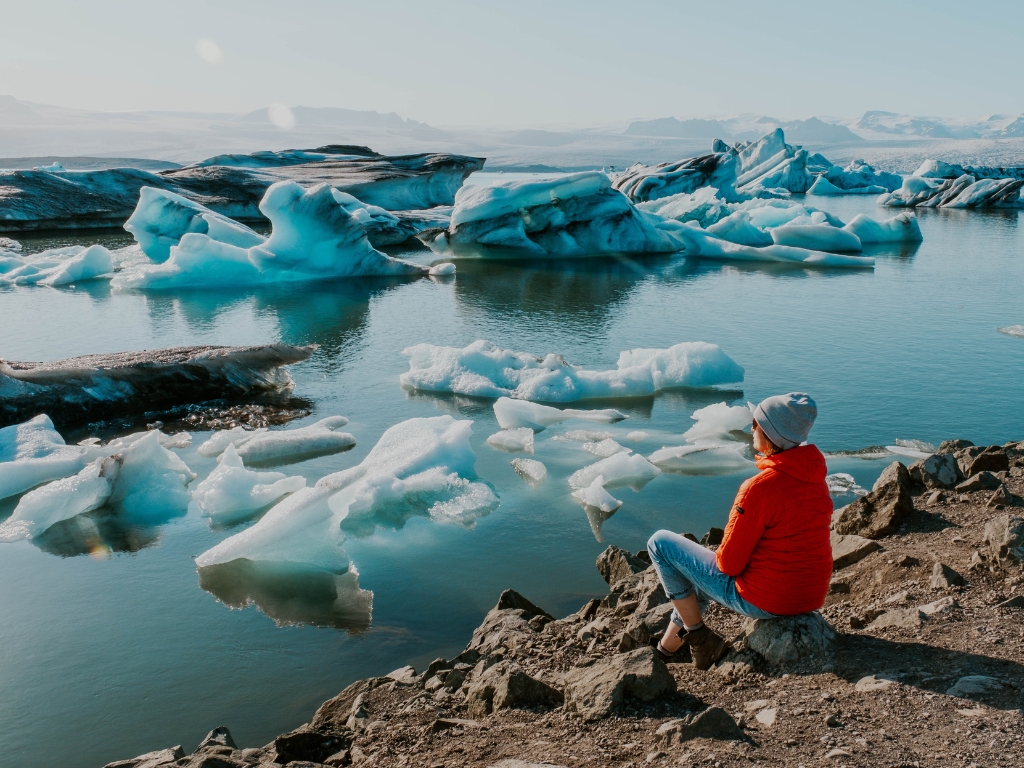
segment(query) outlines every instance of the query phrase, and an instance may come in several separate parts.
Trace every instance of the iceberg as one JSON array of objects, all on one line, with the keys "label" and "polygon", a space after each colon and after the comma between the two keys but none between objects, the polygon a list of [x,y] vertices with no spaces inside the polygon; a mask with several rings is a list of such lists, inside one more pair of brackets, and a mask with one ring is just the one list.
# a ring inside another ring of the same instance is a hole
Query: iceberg
[{"label": "iceberg", "polygon": [[1024,207],[1024,201],[1021,197],[1021,190],[1024,186],[1024,178],[978,179],[974,175],[965,174],[956,178],[948,179],[913,176],[907,177],[899,190],[879,196],[878,205],[896,207],[999,208],[1013,208]]},{"label": "iceberg", "polygon": [[806,169],[808,154],[805,150],[786,144],[783,128],[777,129],[746,145],[736,145],[735,149],[738,153],[739,168],[736,184],[739,192],[757,195],[763,189],[782,189],[792,192],[806,192],[813,182],[813,177]]},{"label": "iceberg", "polygon": [[410,370],[400,376],[402,386],[415,390],[448,392],[479,397],[504,397],[543,402],[572,402],[589,399],[649,397],[665,389],[688,388],[705,388],[743,381],[744,370],[716,345],[704,342],[684,342],[667,349],[637,349],[620,352],[616,370],[590,371],[572,365],[559,355],[549,354],[542,358],[531,354],[504,349],[488,341],[479,340],[463,348],[419,344],[402,350],[409,358]]},{"label": "iceberg", "polygon": [[300,347],[282,344],[245,347],[196,346],[85,356],[47,363],[0,361],[0,426],[15,423],[42,411],[48,413],[63,428],[111,418],[215,399],[249,397],[261,393],[285,390],[292,386],[292,379],[282,367],[309,359],[316,346]]},{"label": "iceberg", "polygon": [[727,216],[736,209],[736,205],[727,201],[719,195],[719,190],[714,187],[704,187],[691,194],[682,193],[637,204],[639,210],[675,220],[683,223],[694,221],[702,227],[706,228]]},{"label": "iceberg", "polygon": [[0,500],[17,495],[42,484],[76,474],[86,466],[88,449],[81,446],[68,446],[46,414],[41,414],[25,422],[0,428]]},{"label": "iceberg", "polygon": [[596,430],[580,429],[566,431],[564,434],[555,435],[551,439],[558,442],[599,442],[608,439],[612,439],[613,435],[609,432]]},{"label": "iceberg", "polygon": [[839,252],[860,252],[862,248],[860,239],[851,232],[826,224],[788,224],[771,230],[771,238],[776,245],[787,246],[834,253]]},{"label": "iceberg", "polygon": [[808,267],[874,268],[874,258],[840,254],[776,244],[764,247],[753,247],[729,242],[716,237],[694,225],[685,225],[689,230],[688,235],[694,243],[692,252],[699,258],[730,261],[741,261],[792,264]]},{"label": "iceberg", "polygon": [[1009,178],[1024,179],[1024,166],[963,166],[934,159],[926,159],[918,169],[914,171],[914,176],[925,178],[954,179],[964,175],[970,175],[977,179],[1002,179]]},{"label": "iceberg", "polygon": [[693,412],[690,418],[697,423],[683,434],[683,438],[689,442],[712,439],[731,438],[731,433],[744,430],[752,424],[752,409],[747,406],[729,406],[725,403],[721,402],[704,407]]},{"label": "iceberg", "polygon": [[528,427],[536,432],[543,431],[546,427],[568,420],[577,419],[598,422],[614,422],[628,418],[625,414],[613,409],[560,409],[523,400],[516,400],[501,396],[492,406],[499,425],[502,429],[517,427]]},{"label": "iceberg", "polygon": [[200,455],[210,457],[219,457],[225,450],[229,446],[239,447],[247,440],[255,435],[267,432],[266,428],[251,430],[241,426],[237,426],[230,429],[215,431],[212,436],[199,445],[197,451]]},{"label": "iceberg", "polygon": [[621,192],[634,203],[643,203],[681,194],[692,194],[701,188],[714,187],[720,191],[720,197],[735,198],[738,165],[736,152],[725,151],[652,166],[646,166],[638,163],[613,176],[612,187]]},{"label": "iceberg", "polygon": [[512,460],[511,465],[516,472],[533,487],[537,487],[545,480],[547,473],[547,469],[543,463],[533,459],[517,458]]},{"label": "iceberg", "polygon": [[610,180],[604,172],[593,171],[565,175],[551,180],[507,182],[489,187],[480,186],[464,187],[457,193],[450,224],[447,230],[427,230],[419,238],[438,254],[477,257],[576,257],[627,254],[673,253],[686,249],[686,241],[680,238],[678,223],[637,209],[624,194],[613,188]]},{"label": "iceberg", "polygon": [[602,479],[602,486],[629,486],[636,492],[662,472],[655,466],[640,454],[617,453],[581,469],[571,475],[568,482],[572,489],[578,490],[592,485],[599,475]]},{"label": "iceberg", "polygon": [[424,274],[427,268],[387,256],[371,247],[360,221],[337,203],[334,191],[324,183],[307,190],[295,182],[285,181],[270,186],[260,203],[260,211],[272,222],[272,233],[264,243],[247,248],[215,240],[210,235],[192,232],[183,235],[177,245],[171,247],[169,259],[159,264],[138,264],[119,273],[111,283],[115,288],[156,290],[190,287],[243,286],[361,276]]},{"label": "iceberg", "polygon": [[0,287],[7,285],[42,285],[56,287],[93,279],[113,273],[114,267],[111,253],[102,245],[93,245],[89,247],[73,246],[48,250],[28,256],[10,256],[0,258]]},{"label": "iceberg", "polygon": [[706,228],[707,232],[718,238],[734,243],[758,248],[772,245],[774,241],[772,236],[769,232],[754,224],[748,211],[740,210],[726,216],[721,220]]},{"label": "iceberg", "polygon": [[360,465],[323,477],[312,487],[299,490],[276,505],[254,525],[230,537],[200,555],[195,562],[200,569],[239,560],[306,566],[337,574],[347,573],[350,559],[341,547],[347,534],[368,535],[378,525],[400,528],[412,516],[427,516],[439,522],[457,522],[467,525],[497,507],[498,499],[490,487],[474,478],[475,455],[469,443],[472,421],[457,421],[449,416],[409,419],[388,429]]},{"label": "iceberg", "polygon": [[225,524],[237,522],[266,507],[288,494],[296,492],[306,486],[306,478],[299,476],[289,477],[279,472],[256,472],[246,469],[234,446],[229,444],[219,459],[218,466],[192,492],[192,496],[202,511],[215,522]]},{"label": "iceberg", "polygon": [[349,422],[343,416],[331,416],[301,428],[268,431],[264,430],[247,431],[237,428],[217,434],[200,446],[199,452],[204,455],[216,455],[212,452],[223,445],[224,450],[231,448],[234,453],[250,465],[270,466],[300,462],[315,457],[333,454],[350,449],[356,444],[355,438],[349,433],[338,431]]},{"label": "iceberg", "polygon": [[486,442],[494,448],[510,452],[522,452],[533,453],[534,433],[532,429],[525,427],[504,429],[488,437]]},{"label": "iceberg", "polygon": [[828,474],[825,479],[830,495],[834,497],[846,495],[864,496],[869,492],[857,484],[853,476],[845,473]]},{"label": "iceberg", "polygon": [[613,513],[622,505],[621,501],[616,499],[604,488],[605,480],[603,476],[599,475],[594,478],[590,485],[580,488],[572,493],[572,497],[585,506],[595,508],[604,513]]},{"label": "iceberg", "polygon": [[843,228],[860,239],[862,244],[890,243],[910,243],[921,242],[923,238],[918,221],[914,214],[907,212],[882,221],[878,221],[863,214],[858,215]]},{"label": "iceberg", "polygon": [[809,195],[875,194],[890,192],[902,186],[902,177],[898,174],[881,171],[877,171],[863,160],[853,160],[845,169],[830,164],[822,175],[818,176],[808,190]]}]

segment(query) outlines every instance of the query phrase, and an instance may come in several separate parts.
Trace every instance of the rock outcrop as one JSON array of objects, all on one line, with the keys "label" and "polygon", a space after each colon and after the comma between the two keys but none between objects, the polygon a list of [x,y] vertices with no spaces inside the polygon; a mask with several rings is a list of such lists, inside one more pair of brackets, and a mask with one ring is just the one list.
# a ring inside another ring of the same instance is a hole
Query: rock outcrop
[{"label": "rock outcrop", "polygon": [[877,539],[894,533],[902,522],[913,513],[912,482],[907,467],[897,461],[884,470],[874,485],[871,492],[836,512],[833,518],[833,530],[840,535],[856,535],[871,539]]}]

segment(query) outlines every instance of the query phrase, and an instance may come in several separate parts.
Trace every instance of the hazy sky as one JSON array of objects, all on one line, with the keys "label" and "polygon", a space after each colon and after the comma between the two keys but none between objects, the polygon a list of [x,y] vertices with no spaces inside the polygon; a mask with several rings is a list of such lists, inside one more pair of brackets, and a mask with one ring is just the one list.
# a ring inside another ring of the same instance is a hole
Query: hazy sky
[{"label": "hazy sky", "polygon": [[746,2],[508,0],[504,2],[417,1],[199,2],[0,0],[0,92],[23,100],[99,110],[154,109],[243,112],[274,103],[390,111],[439,126],[511,126],[606,123],[665,116],[691,117],[755,111],[786,119],[819,115],[853,116],[870,109],[952,117],[1024,112],[1024,4],[1018,0],[955,2],[885,0]]}]

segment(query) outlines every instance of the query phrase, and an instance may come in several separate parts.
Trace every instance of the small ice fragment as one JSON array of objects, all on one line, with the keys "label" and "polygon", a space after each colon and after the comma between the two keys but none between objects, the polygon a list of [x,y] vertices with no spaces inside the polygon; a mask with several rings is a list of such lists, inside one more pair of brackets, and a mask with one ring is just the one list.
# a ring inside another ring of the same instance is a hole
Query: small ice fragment
[{"label": "small ice fragment", "polygon": [[603,476],[597,475],[590,484],[573,492],[571,496],[585,506],[595,508],[606,513],[613,512],[623,505],[621,501],[614,498],[604,487],[605,480]]},{"label": "small ice fragment", "polygon": [[853,476],[845,473],[837,473],[828,475],[825,479],[831,496],[841,496],[850,494],[858,496],[863,496],[867,494],[866,490],[857,484]]},{"label": "small ice fragment", "polygon": [[586,451],[601,458],[606,458],[618,453],[632,453],[631,449],[626,448],[610,438],[597,442],[585,442],[581,447]]},{"label": "small ice fragment", "polygon": [[691,417],[697,423],[683,434],[683,438],[689,442],[694,442],[698,440],[726,436],[729,432],[742,430],[751,425],[752,415],[750,408],[746,406],[728,406],[724,401],[694,411]]},{"label": "small ice fragment", "polygon": [[493,408],[499,425],[504,429],[515,427],[529,427],[536,431],[541,431],[548,426],[570,419],[579,419],[600,422],[614,422],[627,418],[625,414],[613,409],[588,410],[572,409],[562,409],[541,405],[527,401],[501,397],[494,403]]},{"label": "small ice fragment", "polygon": [[233,445],[237,448],[256,435],[267,431],[266,427],[253,430],[248,430],[240,426],[231,429],[216,431],[204,442],[198,447],[198,453],[203,456],[219,456],[228,445]]},{"label": "small ice fragment", "polygon": [[613,487],[628,486],[637,491],[662,472],[644,457],[638,454],[617,453],[579,470],[569,477],[569,487],[577,490],[592,484],[595,477],[599,475],[604,476],[603,484]]},{"label": "small ice fragment", "polygon": [[206,515],[216,522],[228,524],[240,520],[278,500],[284,495],[298,491],[306,485],[305,477],[298,476],[287,477],[284,473],[272,472],[256,472],[246,469],[234,446],[229,444],[219,459],[219,466],[192,491],[192,496]]},{"label": "small ice fragment", "polygon": [[159,431],[151,431],[126,446],[120,453],[123,460],[109,503],[117,507],[120,512],[140,519],[155,520],[166,519],[185,512],[191,497],[185,487],[196,477],[179,457],[161,445]]},{"label": "small ice fragment", "polygon": [[647,439],[649,433],[639,430],[629,432],[626,436],[626,440],[637,442],[641,442]]},{"label": "small ice fragment", "polygon": [[522,452],[533,453],[534,437],[534,431],[527,427],[504,429],[488,437],[486,442],[494,448],[510,452]]},{"label": "small ice fragment", "polygon": [[1024,325],[1016,325],[1012,326],[1000,327],[996,329],[1001,333],[1011,336],[1020,338],[1024,338]]},{"label": "small ice fragment", "polygon": [[512,460],[511,464],[514,470],[525,480],[534,487],[538,486],[546,479],[547,471],[545,465],[541,462],[533,459],[517,458]]},{"label": "small ice fragment", "polygon": [[937,449],[933,444],[921,440],[911,439],[896,439],[895,445],[885,447],[889,452],[915,459],[921,459],[926,458],[934,454]]},{"label": "small ice fragment", "polygon": [[723,474],[752,467],[754,463],[744,455],[745,443],[735,443],[707,444],[667,447],[654,452],[649,458],[650,462],[663,471],[691,474]]},{"label": "small ice fragment", "polygon": [[428,274],[432,276],[447,276],[455,274],[456,270],[456,264],[449,262],[437,264],[431,267]]},{"label": "small ice fragment", "polygon": [[47,482],[76,474],[86,466],[88,447],[76,446],[67,446],[47,415],[41,414],[28,421],[0,429],[0,499],[16,495]]},{"label": "small ice fragment", "polygon": [[50,270],[45,278],[40,282],[44,285],[56,287],[91,279],[113,272],[113,263],[111,254],[104,246],[96,244],[89,247],[81,253],[67,260]]},{"label": "small ice fragment", "polygon": [[598,442],[602,440],[609,439],[613,437],[612,433],[603,431],[580,429],[575,430],[568,430],[564,434],[553,436],[552,440],[560,442]]},{"label": "small ice fragment", "polygon": [[238,455],[250,465],[269,465],[293,463],[316,457],[340,452],[349,449],[357,442],[352,434],[336,431],[349,422],[343,416],[332,416],[307,426],[294,429],[269,431],[255,434],[238,448]]}]

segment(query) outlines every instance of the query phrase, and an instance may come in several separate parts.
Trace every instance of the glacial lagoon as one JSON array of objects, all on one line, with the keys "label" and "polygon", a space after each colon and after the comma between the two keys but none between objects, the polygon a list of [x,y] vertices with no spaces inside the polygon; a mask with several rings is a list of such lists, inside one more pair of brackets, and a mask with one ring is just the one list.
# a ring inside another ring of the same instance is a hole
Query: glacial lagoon
[{"label": "glacial lagoon", "polygon": [[[589,516],[571,497],[567,477],[596,459],[577,442],[554,439],[576,428],[599,429],[640,454],[681,443],[695,409],[723,401],[736,405],[794,389],[812,393],[821,411],[811,438],[829,455],[829,471],[849,473],[866,489],[894,455],[855,452],[910,439],[932,442],[962,436],[984,445],[1020,438],[1024,425],[1020,407],[1024,341],[995,330],[1024,323],[1024,238],[1020,211],[917,210],[923,244],[867,247],[873,271],[704,261],[677,256],[622,259],[502,262],[459,260],[455,277],[356,279],[280,289],[115,293],[102,280],[66,288],[19,287],[0,290],[4,358],[43,361],[99,352],[193,344],[318,343],[313,359],[290,368],[296,395],[311,403],[312,413],[293,427],[342,414],[357,442],[352,450],[279,468],[315,480],[361,462],[387,428],[412,417],[445,415],[472,420],[477,477],[491,486],[501,503],[468,527],[414,516],[403,525],[347,537],[345,550],[358,571],[359,588],[373,592],[371,620],[340,620],[325,603],[334,592],[313,580],[269,580],[247,593],[229,581],[200,585],[194,558],[248,525],[216,528],[196,511],[144,528],[101,527],[89,537],[52,537],[0,546],[0,686],[18,693],[0,713],[0,740],[10,758],[32,755],[31,745],[46,740],[53,763],[93,765],[178,742],[190,749],[213,727],[227,724],[240,744],[260,744],[307,720],[318,705],[353,680],[456,654],[503,588],[513,587],[555,615],[565,614],[606,586],[591,564],[607,544],[638,550],[656,528],[701,533],[725,521],[735,489],[748,472],[719,475],[661,474],[639,490],[613,489],[623,506],[602,522]],[[406,391],[398,381],[409,365],[401,350],[418,342],[462,347],[478,339],[541,355],[553,352],[589,369],[613,368],[622,349],[666,348],[683,341],[712,341],[746,370],[744,383],[719,390],[676,390],[644,399],[575,405],[620,409],[629,419],[612,424],[568,422],[536,434],[533,454],[503,453],[485,442],[498,428],[490,399]],[[860,212],[880,219],[893,214],[868,195],[806,199],[847,222]],[[27,251],[71,244],[128,245],[128,235],[21,237]],[[509,464],[518,455],[544,462],[548,477],[534,489]],[[202,479],[216,464],[196,451],[206,434],[196,432],[191,447],[176,452]],[[390,253],[425,265],[437,260],[428,250]]]}]

